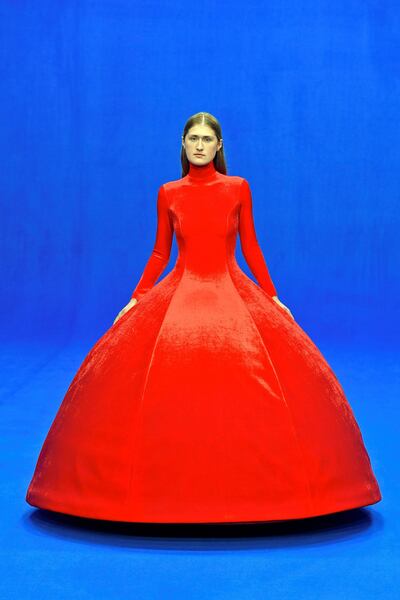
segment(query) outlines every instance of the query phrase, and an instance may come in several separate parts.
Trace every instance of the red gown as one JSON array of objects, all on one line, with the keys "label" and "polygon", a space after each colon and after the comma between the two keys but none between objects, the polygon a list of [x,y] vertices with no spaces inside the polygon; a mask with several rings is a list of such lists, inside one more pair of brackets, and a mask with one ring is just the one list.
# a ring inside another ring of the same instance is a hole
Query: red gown
[{"label": "red gown", "polygon": [[[139,301],[105,332],[88,353],[71,382],[42,447],[25,499],[30,505],[69,514],[100,519],[136,522],[248,522],[282,520],[315,516],[373,504],[382,498],[358,424],[341,386],[325,358],[297,322],[271,298],[276,291],[257,240],[253,220],[251,190],[245,178],[220,174],[212,162],[202,167],[191,164],[189,173],[183,178],[163,184],[159,189],[157,204],[158,225],[154,248],[132,297]],[[240,269],[234,256],[238,232],[244,256],[259,286]],[[174,231],[180,252],[174,267],[162,280],[156,282],[168,263]]]}]

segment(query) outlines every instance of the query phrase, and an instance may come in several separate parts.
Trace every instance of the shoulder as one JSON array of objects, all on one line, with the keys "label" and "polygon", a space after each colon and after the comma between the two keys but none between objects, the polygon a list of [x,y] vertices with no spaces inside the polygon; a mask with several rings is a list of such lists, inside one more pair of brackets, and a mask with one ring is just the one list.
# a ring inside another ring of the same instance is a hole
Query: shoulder
[{"label": "shoulder", "polygon": [[242,177],[238,177],[238,186],[242,199],[251,199],[251,188],[249,182],[246,178]]},{"label": "shoulder", "polygon": [[244,177],[237,175],[230,175],[232,176],[228,176],[230,182],[238,187],[241,187],[245,181],[246,184],[247,182],[247,181]]},{"label": "shoulder", "polygon": [[227,182],[231,183],[234,186],[240,191],[244,190],[242,189],[248,190],[250,189],[250,185],[247,179],[242,176],[236,175],[230,175],[228,176],[224,176],[227,178]]},{"label": "shoulder", "polygon": [[247,188],[245,187],[249,188],[250,186],[249,182],[246,178],[242,177],[238,177],[239,181],[239,185],[242,187]]},{"label": "shoulder", "polygon": [[242,185],[243,181],[247,181],[241,176],[237,175],[229,175],[221,174],[220,172],[219,177],[224,180],[224,182],[228,183],[234,186],[239,187]]},{"label": "shoulder", "polygon": [[166,192],[166,188],[165,184],[160,184],[158,188],[157,195],[157,204],[159,208],[166,207],[168,206],[168,196]]},{"label": "shoulder", "polygon": [[185,178],[182,178],[174,180],[170,180],[164,183],[159,187],[164,188],[165,193],[168,193],[181,186],[184,179]]}]

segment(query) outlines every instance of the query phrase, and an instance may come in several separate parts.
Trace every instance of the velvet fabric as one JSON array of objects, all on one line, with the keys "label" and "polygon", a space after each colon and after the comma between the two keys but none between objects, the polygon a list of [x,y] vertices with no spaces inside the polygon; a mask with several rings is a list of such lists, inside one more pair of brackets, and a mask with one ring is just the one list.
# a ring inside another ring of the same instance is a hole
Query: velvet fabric
[{"label": "velvet fabric", "polygon": [[[358,424],[337,378],[320,351],[296,321],[271,298],[277,294],[255,234],[250,186],[245,178],[218,173],[212,162],[205,166],[192,165],[187,176],[159,187],[157,203],[158,224],[154,249],[131,296],[139,301],[105,332],[85,357],[67,391],[44,442],[25,498],[30,505],[74,515],[111,520],[138,522],[256,522],[309,517],[377,503],[382,498]],[[238,233],[244,255],[258,285],[241,270],[234,255]],[[157,283],[168,262],[174,232],[180,249],[174,268]]]}]

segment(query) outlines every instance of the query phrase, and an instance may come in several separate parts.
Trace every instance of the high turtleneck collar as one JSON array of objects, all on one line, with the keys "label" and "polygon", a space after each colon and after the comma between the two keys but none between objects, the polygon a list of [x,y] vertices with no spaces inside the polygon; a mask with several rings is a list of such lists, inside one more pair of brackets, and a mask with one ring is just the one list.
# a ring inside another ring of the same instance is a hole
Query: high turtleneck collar
[{"label": "high turtleneck collar", "polygon": [[196,165],[190,162],[189,163],[189,167],[188,176],[192,179],[198,181],[206,181],[211,180],[215,178],[217,173],[213,160],[205,165]]}]

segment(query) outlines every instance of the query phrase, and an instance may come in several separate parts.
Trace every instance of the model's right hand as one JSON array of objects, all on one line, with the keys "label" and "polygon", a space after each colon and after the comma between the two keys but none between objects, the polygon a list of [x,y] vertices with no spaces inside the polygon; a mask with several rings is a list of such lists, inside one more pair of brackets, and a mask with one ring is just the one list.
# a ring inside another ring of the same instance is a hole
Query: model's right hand
[{"label": "model's right hand", "polygon": [[272,298],[275,302],[277,304],[286,311],[293,320],[294,320],[294,317],[292,313],[288,307],[279,300],[278,296],[274,295],[276,296],[272,296]]},{"label": "model's right hand", "polygon": [[136,304],[137,304],[138,300],[135,298],[131,298],[131,299],[127,305],[122,308],[113,322],[114,325],[118,320],[120,318],[129,310]]}]

